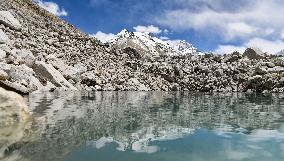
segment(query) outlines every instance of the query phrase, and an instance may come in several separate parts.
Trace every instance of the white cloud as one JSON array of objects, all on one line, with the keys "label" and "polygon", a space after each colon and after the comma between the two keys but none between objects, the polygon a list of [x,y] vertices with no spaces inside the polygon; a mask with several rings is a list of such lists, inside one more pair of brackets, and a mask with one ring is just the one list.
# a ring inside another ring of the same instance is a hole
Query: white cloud
[{"label": "white cloud", "polygon": [[220,54],[229,54],[235,51],[237,51],[241,53],[243,53],[246,49],[246,47],[239,46],[229,45],[220,45],[215,51],[215,53]]},{"label": "white cloud", "polygon": [[279,39],[280,40],[276,40],[272,41],[264,39],[259,38],[255,38],[251,40],[246,43],[246,46],[251,47],[257,47],[264,51],[264,52],[268,52],[269,53],[274,54],[284,49],[284,41]]},{"label": "white cloud", "polygon": [[283,13],[284,1],[278,0],[241,0],[237,1],[215,0],[180,0],[180,5],[185,6],[167,10],[163,14],[156,17],[155,21],[161,25],[165,25],[175,30],[193,30],[205,34],[216,36],[216,35],[228,42],[238,40],[244,40],[246,41],[255,37],[266,38],[280,39],[281,33],[284,25],[284,21],[281,21]]},{"label": "white cloud", "polygon": [[280,40],[268,40],[260,38],[254,38],[247,41],[241,45],[240,46],[228,45],[219,45],[215,52],[216,53],[220,54],[231,53],[235,51],[240,51],[238,52],[243,53],[247,47],[255,47],[260,49],[264,52],[266,52],[270,54],[275,54],[284,49],[284,41],[279,39]]},{"label": "white cloud", "polygon": [[111,33],[104,33],[100,31],[99,30],[96,34],[92,34],[89,36],[94,37],[98,39],[102,42],[105,43],[115,38],[117,36]]},{"label": "white cloud", "polygon": [[157,27],[153,26],[154,25],[144,26],[139,26],[141,25],[134,27],[133,28],[136,32],[149,33],[158,34],[162,32],[162,30]]},{"label": "white cloud", "polygon": [[160,39],[163,40],[169,40],[169,37],[163,36],[161,36]]},{"label": "white cloud", "polygon": [[284,41],[284,30],[282,30],[281,35],[281,39],[283,39]]},{"label": "white cloud", "polygon": [[57,4],[53,2],[46,1],[40,0],[35,0],[36,3],[41,7],[53,14],[57,16],[66,16],[68,15],[67,11],[63,8],[61,9],[58,4]]}]

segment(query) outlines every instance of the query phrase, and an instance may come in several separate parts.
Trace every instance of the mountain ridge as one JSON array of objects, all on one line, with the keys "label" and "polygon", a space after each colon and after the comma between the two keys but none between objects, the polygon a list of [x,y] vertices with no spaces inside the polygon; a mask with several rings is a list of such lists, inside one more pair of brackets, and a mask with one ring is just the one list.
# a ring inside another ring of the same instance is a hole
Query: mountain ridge
[{"label": "mountain ridge", "polygon": [[138,32],[131,32],[126,29],[123,29],[122,31],[117,34],[114,38],[108,41],[106,41],[106,43],[112,46],[131,47],[145,53],[150,53],[154,55],[172,55],[170,56],[179,55],[186,55],[195,54],[201,55],[205,54],[201,52],[191,44],[187,42],[184,40],[163,40],[158,38],[154,36],[154,34]]}]

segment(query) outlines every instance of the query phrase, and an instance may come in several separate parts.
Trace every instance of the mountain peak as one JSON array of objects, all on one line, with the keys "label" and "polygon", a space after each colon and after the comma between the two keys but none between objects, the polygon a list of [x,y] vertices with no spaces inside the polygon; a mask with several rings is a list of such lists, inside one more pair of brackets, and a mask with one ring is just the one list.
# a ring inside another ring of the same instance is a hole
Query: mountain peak
[{"label": "mountain peak", "polygon": [[108,42],[114,46],[118,46],[122,48],[130,47],[134,49],[136,49],[147,54],[158,55],[178,55],[199,54],[203,54],[196,49],[193,45],[189,43],[184,40],[163,40],[156,37],[149,33],[135,32],[131,32],[126,29],[123,29],[122,31],[118,33],[114,39]]}]

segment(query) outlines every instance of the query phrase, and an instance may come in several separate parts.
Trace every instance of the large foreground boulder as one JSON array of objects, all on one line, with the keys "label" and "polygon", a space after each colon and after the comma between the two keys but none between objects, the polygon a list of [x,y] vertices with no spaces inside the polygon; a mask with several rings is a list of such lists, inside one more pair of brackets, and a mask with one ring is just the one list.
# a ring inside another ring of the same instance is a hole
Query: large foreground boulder
[{"label": "large foreground boulder", "polygon": [[8,27],[15,30],[19,30],[21,29],[21,25],[19,21],[16,19],[14,17],[9,11],[0,11],[0,24],[3,24]]},{"label": "large foreground boulder", "polygon": [[0,87],[0,127],[10,124],[16,121],[25,121],[28,117],[29,111],[27,105],[26,105],[24,100],[23,97],[18,94],[14,92],[8,91]]},{"label": "large foreground boulder", "polygon": [[18,95],[18,94],[13,92],[7,91],[0,87],[0,160],[5,158],[5,150],[7,150],[10,145],[19,140],[24,136],[24,126],[28,119],[29,114],[29,110],[22,96]]},{"label": "large foreground boulder", "polygon": [[62,74],[51,65],[41,61],[37,61],[33,67],[33,69],[35,72],[38,78],[39,78],[42,80],[49,81],[55,85],[57,87],[61,87],[72,90],[77,90],[74,86],[65,79]]}]

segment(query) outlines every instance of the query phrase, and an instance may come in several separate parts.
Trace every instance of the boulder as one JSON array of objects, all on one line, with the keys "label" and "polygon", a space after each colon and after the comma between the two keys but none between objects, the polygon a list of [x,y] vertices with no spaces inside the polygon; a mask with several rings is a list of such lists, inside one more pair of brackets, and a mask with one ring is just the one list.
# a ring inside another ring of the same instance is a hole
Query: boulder
[{"label": "boulder", "polygon": [[127,83],[128,86],[133,88],[131,88],[131,90],[140,91],[150,91],[150,88],[146,87],[144,84],[140,83],[140,81],[138,79],[134,78],[130,78]]},{"label": "boulder", "polygon": [[258,67],[255,69],[255,73],[261,75],[266,74],[269,72],[263,67]]},{"label": "boulder", "polygon": [[4,81],[1,81],[1,86],[6,88],[7,89],[15,91],[19,93],[28,94],[26,93],[32,92],[39,89],[43,87],[43,86],[40,81],[36,78],[33,69],[30,68],[23,64],[24,65],[17,66],[9,64],[6,64],[6,65],[2,63],[1,65],[0,63],[0,69],[4,70],[9,76],[9,78]]},{"label": "boulder", "polygon": [[27,87],[26,87],[18,82],[13,82],[6,80],[4,81],[0,81],[0,87],[2,87],[8,90],[9,90],[22,94],[29,94],[30,92]]},{"label": "boulder", "polygon": [[21,29],[21,25],[19,21],[16,19],[14,17],[9,11],[0,11],[0,24],[3,24],[8,27],[15,30],[19,30]]},{"label": "boulder", "polygon": [[4,50],[0,49],[0,62],[3,61],[6,56],[6,52]]},{"label": "boulder", "polygon": [[67,79],[71,79],[75,81],[76,82],[80,82],[81,80],[81,75],[86,72],[87,72],[87,67],[84,65],[80,63],[76,64],[75,63],[74,67],[70,66],[61,66],[59,69],[62,73],[65,78]]},{"label": "boulder", "polygon": [[34,70],[36,74],[39,78],[43,80],[50,81],[52,83],[57,87],[61,87],[66,88],[72,90],[77,90],[74,86],[65,79],[62,74],[51,65],[41,61],[37,61],[33,67]]},{"label": "boulder", "polygon": [[16,93],[9,91],[6,90],[0,87],[0,111],[1,115],[0,119],[0,125],[4,125],[2,123],[4,122],[8,124],[12,123],[16,121],[23,121],[27,119],[28,118],[29,110],[24,101],[23,97]]},{"label": "boulder", "polygon": [[4,71],[0,69],[0,80],[6,80],[8,78],[8,74]]},{"label": "boulder", "polygon": [[96,83],[96,75],[94,71],[90,71],[86,72],[81,75],[81,82],[82,84],[91,85],[95,85]]},{"label": "boulder", "polygon": [[262,77],[263,76],[257,75],[255,76],[253,76],[248,79],[247,84],[247,89],[253,89],[259,91],[263,91],[261,90],[265,87],[263,87],[264,81]]},{"label": "boulder", "polygon": [[29,116],[29,110],[22,96],[10,91],[8,91],[0,87],[0,160],[6,160],[5,155],[7,153],[7,149],[9,149],[9,146],[15,143],[21,139],[23,138],[25,132],[24,128]]},{"label": "boulder", "polygon": [[267,69],[269,70],[266,70],[270,73],[283,73],[284,71],[284,67],[276,66],[272,68]]},{"label": "boulder", "polygon": [[247,48],[243,54],[243,56],[245,56],[250,59],[253,60],[264,59],[265,57],[265,55],[260,49],[256,48],[248,48],[248,50]]},{"label": "boulder", "polygon": [[28,67],[32,67],[34,65],[35,59],[35,58],[31,51],[23,49],[19,50],[20,49],[15,49],[11,51],[11,55],[10,56],[12,63],[17,64],[24,64],[28,66]]},{"label": "boulder", "polygon": [[10,40],[8,36],[1,30],[3,29],[0,29],[0,44],[5,44],[9,42]]},{"label": "boulder", "polygon": [[274,61],[276,66],[279,66],[284,67],[284,57],[278,57],[280,58],[276,58]]},{"label": "boulder", "polygon": [[265,64],[268,68],[272,68],[275,67],[275,64],[271,62],[265,62]]},{"label": "boulder", "polygon": [[241,57],[240,53],[238,52],[233,52],[232,54],[224,55],[223,62],[227,63],[228,62],[234,62],[238,61]]}]

